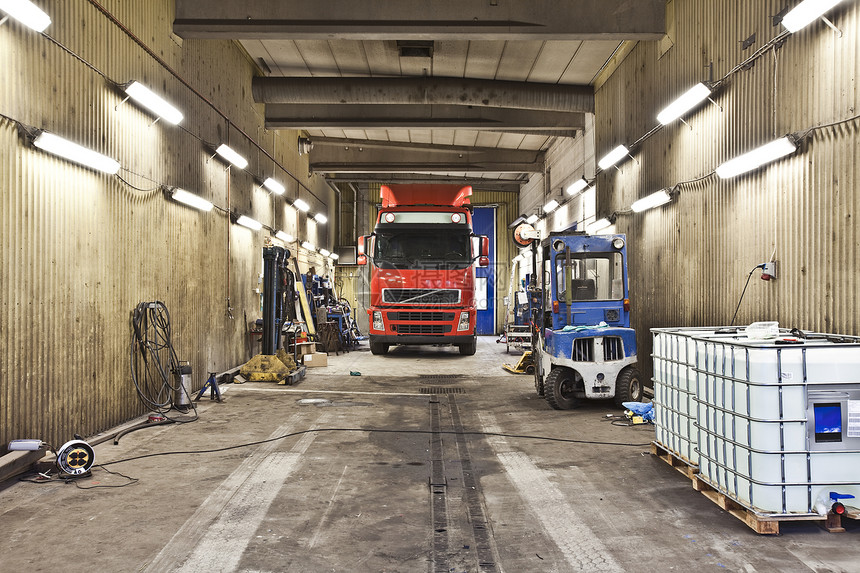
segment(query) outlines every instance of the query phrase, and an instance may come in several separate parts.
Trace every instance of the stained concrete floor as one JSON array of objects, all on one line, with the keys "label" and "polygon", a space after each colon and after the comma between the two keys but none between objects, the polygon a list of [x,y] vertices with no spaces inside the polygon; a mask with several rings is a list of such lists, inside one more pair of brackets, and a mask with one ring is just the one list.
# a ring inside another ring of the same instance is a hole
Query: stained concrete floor
[{"label": "stained concrete floor", "polygon": [[[96,446],[96,463],[105,464],[77,486],[89,488],[127,483],[116,471],[139,480],[128,487],[80,489],[74,484],[6,482],[0,492],[0,534],[4,547],[1,571],[401,572],[738,571],[746,573],[860,571],[860,529],[851,521],[845,534],[828,533],[810,523],[783,524],[780,536],[760,536],[691,488],[689,480],[649,453],[652,428],[614,426],[606,417],[620,412],[607,403],[593,403],[573,411],[554,411],[535,394],[531,377],[507,374],[500,365],[517,359],[492,337],[483,337],[474,357],[461,357],[454,349],[398,348],[385,357],[372,356],[366,348],[330,358],[328,367],[309,369],[307,378],[293,388],[267,384],[226,385],[223,404],[202,400],[199,422],[148,428]],[[548,440],[539,437],[621,444],[613,445]],[[255,445],[207,453],[211,450],[251,442]]]}]

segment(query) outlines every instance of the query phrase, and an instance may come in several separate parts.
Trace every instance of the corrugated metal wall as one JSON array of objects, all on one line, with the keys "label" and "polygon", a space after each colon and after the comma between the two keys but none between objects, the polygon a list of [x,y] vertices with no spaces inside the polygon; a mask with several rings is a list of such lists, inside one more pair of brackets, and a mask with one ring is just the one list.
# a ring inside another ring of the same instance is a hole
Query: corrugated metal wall
[{"label": "corrugated metal wall", "polygon": [[[860,288],[860,262],[855,218],[858,212],[856,120],[811,132],[794,155],[752,173],[722,181],[714,175],[680,187],[680,197],[671,205],[636,215],[618,215],[616,229],[628,235],[634,325],[638,330],[641,363],[650,373],[650,327],[729,324],[750,269],[774,256],[778,261],[778,280],[764,283],[756,270],[741,304],[737,324],[776,319],[781,326],[860,335],[860,313],[854,304]],[[635,200],[657,190],[706,175],[723,162],[785,134],[849,118],[857,114],[858,4],[850,1],[827,15],[845,34],[840,37],[820,21],[787,38],[783,46],[762,56],[751,69],[734,74],[712,97],[719,107],[708,103],[685,117],[689,127],[678,121],[662,129],[633,151],[634,159],[599,175],[598,215],[625,210]],[[599,158],[620,142],[628,145],[657,125],[656,114],[695,82],[709,79],[710,63],[717,79],[784,29],[771,19],[787,4],[781,1],[674,0],[674,46],[661,57],[658,43],[640,43],[596,94],[596,153]],[[741,42],[755,33],[757,42],[744,51]]]},{"label": "corrugated metal wall", "polygon": [[[89,2],[45,1],[39,3],[54,21],[45,32],[117,84],[137,79],[173,102],[186,116],[180,128],[157,122],[124,99],[115,85],[48,39],[11,21],[0,28],[0,113],[35,128],[43,128],[118,159],[123,167],[119,175],[129,183],[82,168],[32,148],[10,120],[0,118],[0,322],[3,350],[0,354],[0,445],[14,438],[41,438],[58,446],[75,433],[90,435],[144,412],[135,394],[129,368],[130,314],[139,301],[162,300],[171,312],[174,342],[180,358],[192,362],[196,388],[202,385],[206,371],[229,369],[246,359],[244,315],[254,319],[259,313],[259,299],[255,292],[266,231],[256,233],[231,224],[223,212],[202,213],[164,199],[159,184],[179,186],[321,246],[331,245],[332,230],[317,225],[259,189],[253,175],[279,177],[287,186],[290,200],[300,194],[317,210],[333,216],[334,194],[320,177],[300,178],[303,188],[176,79]],[[253,104],[249,87],[254,68],[240,48],[231,42],[183,41],[171,35],[172,1],[133,2],[103,1],[102,5],[293,174],[307,174],[307,158],[297,156],[295,132],[275,133],[264,130],[261,107]],[[249,158],[248,172],[226,169],[197,138],[216,144],[226,140]],[[323,261],[301,255],[302,266]],[[233,317],[227,316],[228,295]]]}]

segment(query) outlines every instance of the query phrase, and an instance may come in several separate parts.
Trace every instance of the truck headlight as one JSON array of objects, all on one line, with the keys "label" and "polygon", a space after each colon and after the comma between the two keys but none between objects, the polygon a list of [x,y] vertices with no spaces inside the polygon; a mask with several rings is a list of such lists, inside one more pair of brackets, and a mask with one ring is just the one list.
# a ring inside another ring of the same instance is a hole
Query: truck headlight
[{"label": "truck headlight", "polygon": [[381,311],[373,311],[373,330],[384,330],[384,326],[383,322],[382,313]]},{"label": "truck headlight", "polygon": [[468,331],[470,324],[470,318],[468,312],[461,312],[460,314],[458,327],[457,328],[458,331]]}]

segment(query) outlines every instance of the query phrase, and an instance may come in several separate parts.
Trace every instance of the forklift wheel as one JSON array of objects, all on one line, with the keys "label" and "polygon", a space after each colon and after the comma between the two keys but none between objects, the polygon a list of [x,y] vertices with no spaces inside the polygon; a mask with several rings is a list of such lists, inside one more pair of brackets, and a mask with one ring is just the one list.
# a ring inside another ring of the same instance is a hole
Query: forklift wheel
[{"label": "forklift wheel", "polygon": [[[544,397],[545,393],[544,392],[544,382],[542,377],[535,376],[534,383],[536,392],[539,397]],[[534,368],[532,365],[532,369]]]},{"label": "forklift wheel", "polygon": [[559,410],[568,410],[579,406],[579,401],[574,394],[576,383],[576,377],[575,373],[572,369],[565,367],[557,367],[550,372],[545,381],[544,386],[545,398],[552,408]]},{"label": "forklift wheel", "polygon": [[636,367],[632,366],[628,366],[620,372],[616,381],[615,403],[618,407],[622,407],[623,402],[641,402],[643,397],[643,387],[640,374]]}]

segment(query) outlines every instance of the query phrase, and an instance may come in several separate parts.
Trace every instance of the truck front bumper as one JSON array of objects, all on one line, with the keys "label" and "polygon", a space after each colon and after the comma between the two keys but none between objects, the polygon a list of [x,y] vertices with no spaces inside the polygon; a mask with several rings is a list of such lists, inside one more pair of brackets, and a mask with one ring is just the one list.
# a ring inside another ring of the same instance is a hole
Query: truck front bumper
[{"label": "truck front bumper", "polygon": [[398,344],[403,345],[421,345],[423,344],[430,345],[467,344],[473,342],[476,338],[475,334],[454,335],[449,336],[441,335],[381,335],[371,334],[370,337],[371,342],[390,344],[394,345]]}]

